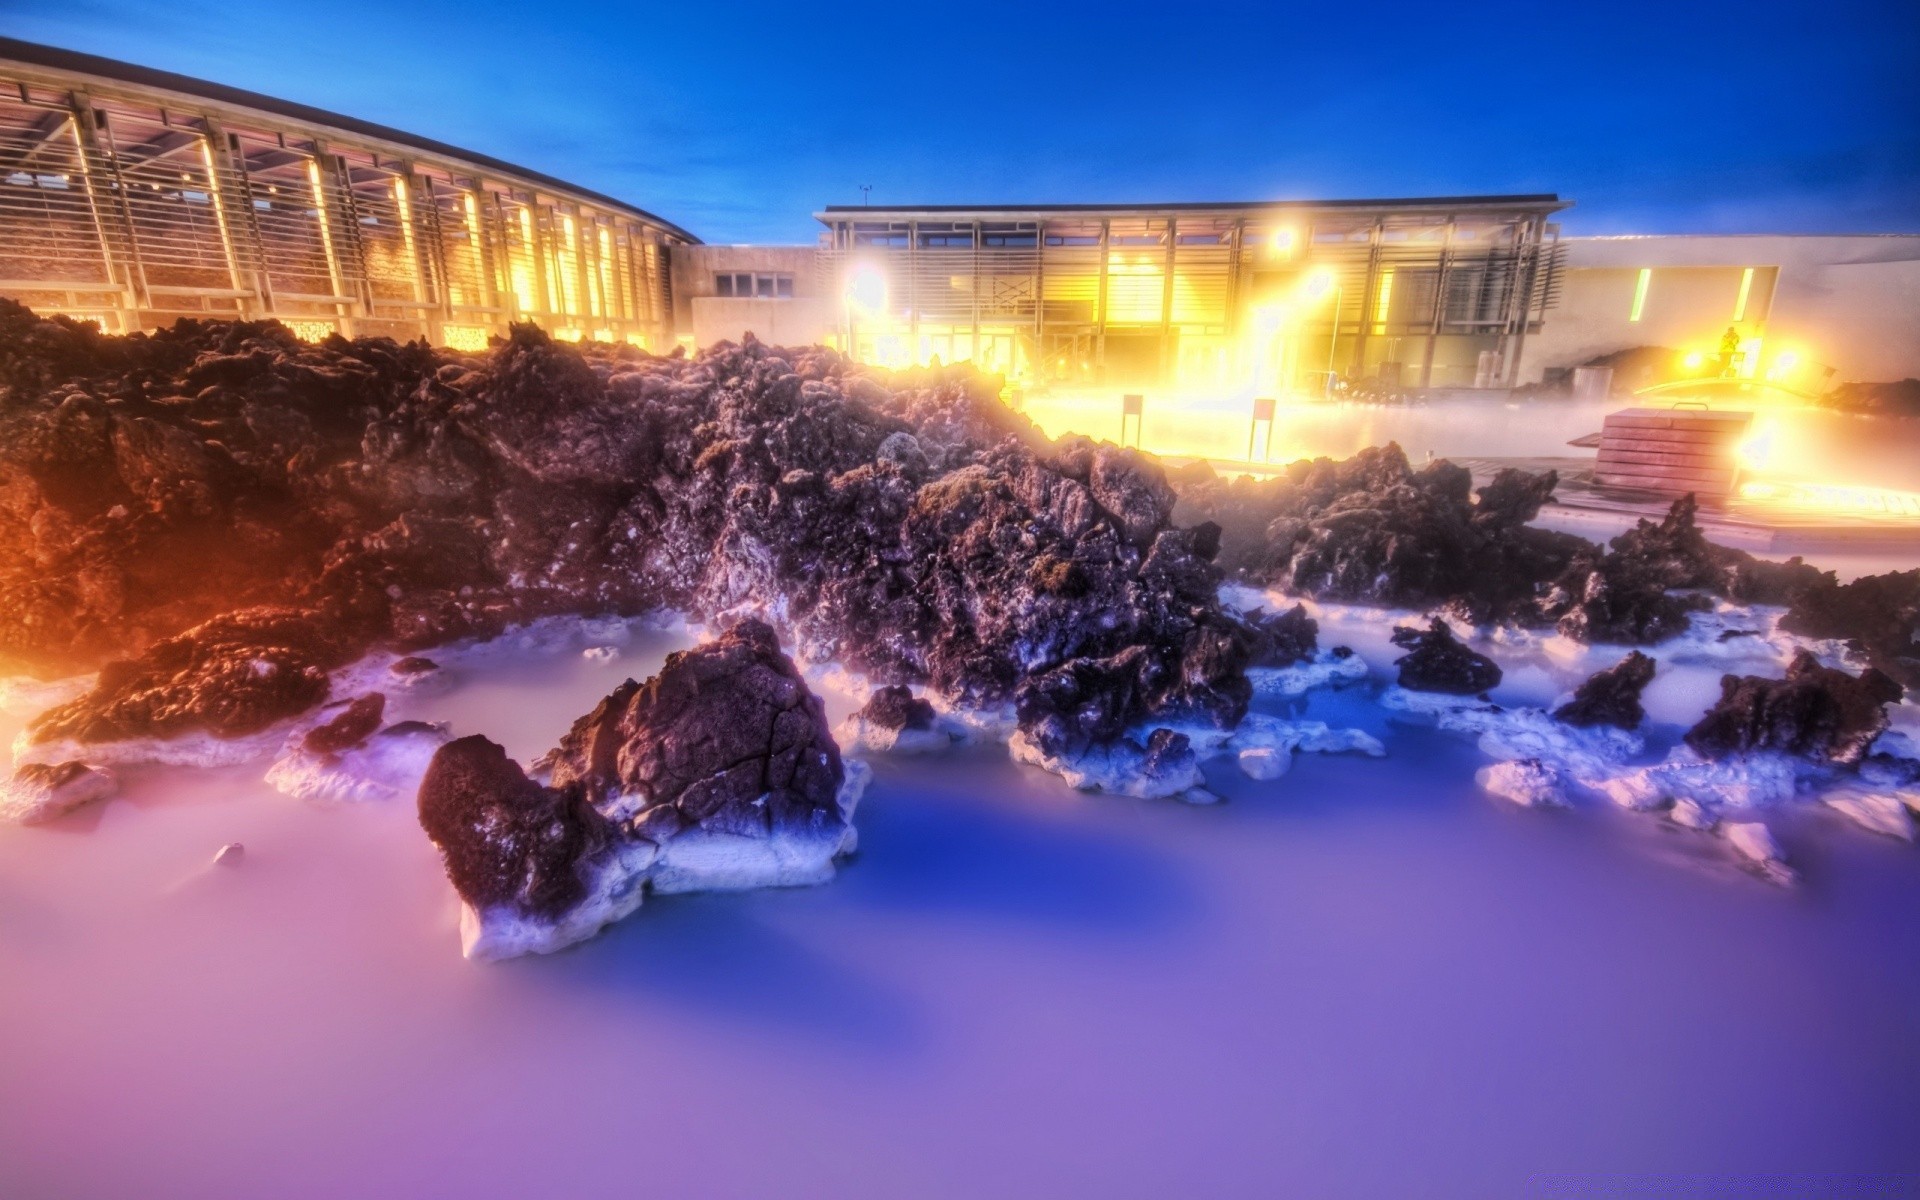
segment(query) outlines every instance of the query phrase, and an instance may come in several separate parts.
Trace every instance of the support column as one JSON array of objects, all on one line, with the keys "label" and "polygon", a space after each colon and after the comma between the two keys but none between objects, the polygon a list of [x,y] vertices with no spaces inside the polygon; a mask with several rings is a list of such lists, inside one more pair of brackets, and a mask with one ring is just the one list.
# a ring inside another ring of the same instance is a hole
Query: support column
[{"label": "support column", "polygon": [[1094,368],[1097,382],[1105,383],[1105,349],[1109,285],[1108,281],[1110,249],[1110,221],[1102,219],[1099,241],[1099,260],[1097,281],[1096,330],[1094,341]]},{"label": "support column", "polygon": [[1432,371],[1438,337],[1443,327],[1457,216],[1450,213],[1446,227],[1437,273],[1432,316],[1425,349],[1420,381],[1420,387],[1425,388],[1431,387]]},{"label": "support column", "polygon": [[1159,377],[1162,388],[1169,385],[1172,374],[1171,368],[1174,356],[1172,344],[1172,306],[1174,295],[1174,276],[1177,259],[1177,219],[1169,217],[1166,235],[1167,243],[1163,267],[1163,285],[1160,339],[1160,359]]}]

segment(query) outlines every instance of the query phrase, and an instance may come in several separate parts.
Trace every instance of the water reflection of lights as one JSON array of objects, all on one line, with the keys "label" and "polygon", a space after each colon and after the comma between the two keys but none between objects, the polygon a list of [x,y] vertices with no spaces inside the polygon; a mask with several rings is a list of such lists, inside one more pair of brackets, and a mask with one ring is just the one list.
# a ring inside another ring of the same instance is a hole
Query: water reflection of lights
[{"label": "water reflection of lights", "polygon": [[1920,519],[1920,493],[1848,485],[1765,481],[1750,481],[1739,486],[1738,493],[1741,500],[1774,509]]}]

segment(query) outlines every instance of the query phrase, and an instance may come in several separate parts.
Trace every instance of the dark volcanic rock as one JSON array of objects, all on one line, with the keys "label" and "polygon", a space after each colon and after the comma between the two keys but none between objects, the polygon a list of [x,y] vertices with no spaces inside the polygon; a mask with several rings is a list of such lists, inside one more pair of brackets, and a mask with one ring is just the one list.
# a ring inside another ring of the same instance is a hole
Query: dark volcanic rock
[{"label": "dark volcanic rock", "polygon": [[107,664],[91,692],[42,714],[29,728],[35,741],[71,738],[84,742],[170,737],[196,732],[237,739],[309,710],[326,698],[329,686],[327,672],[348,662],[347,648],[309,613],[290,609],[241,609],[154,645],[137,659]]},{"label": "dark volcanic rock", "polygon": [[1317,652],[1318,623],[1308,615],[1304,605],[1297,604],[1285,612],[1270,614],[1258,609],[1246,614],[1246,620],[1257,636],[1248,666],[1261,668],[1281,668],[1312,659]]},{"label": "dark volcanic rock", "polygon": [[1581,728],[1605,724],[1629,730],[1637,728],[1645,715],[1640,699],[1643,690],[1654,677],[1657,660],[1634,650],[1618,663],[1592,675],[1579,686],[1572,700],[1552,713],[1555,719]]},{"label": "dark volcanic rock", "polygon": [[[61,673],[137,656],[242,605],[273,605],[302,611],[349,658],[373,648],[416,650],[551,615],[634,614],[668,606],[709,618],[736,611],[775,613],[809,660],[836,659],[884,684],[919,685],[952,702],[1002,704],[1034,675],[1139,650],[1146,687],[1128,691],[1134,713],[1237,719],[1245,704],[1246,627],[1217,603],[1219,530],[1172,528],[1173,492],[1152,457],[1074,437],[1054,443],[997,400],[998,383],[967,368],[881,373],[822,350],[775,350],[750,339],[693,357],[656,358],[629,347],[565,345],[525,326],[484,357],[366,338],[306,345],[275,323],[183,324],[143,338],[102,338],[0,301],[0,368],[9,389],[0,417],[0,669]],[[89,736],[116,736],[116,726],[95,721]]]},{"label": "dark volcanic rock", "polygon": [[1784,679],[1724,675],[1721,698],[1685,736],[1686,743],[1705,757],[1716,758],[1753,751],[1777,751],[1801,756],[1817,762],[1857,765],[1866,757],[1873,742],[1890,724],[1884,705],[1900,700],[1901,686],[1871,666],[1860,676],[1821,666],[1810,652],[1801,651],[1789,666]]},{"label": "dark volcanic rock", "polygon": [[857,715],[874,728],[892,731],[932,729],[936,711],[926,700],[915,697],[909,688],[899,685],[889,685],[876,689]]},{"label": "dark volcanic rock", "polygon": [[1909,689],[1920,689],[1920,569],[1864,577],[1842,586],[1830,573],[1799,592],[1780,625],[1783,630],[1809,637],[1842,639],[1867,656],[1868,662]]},{"label": "dark volcanic rock", "polygon": [[1557,477],[1504,469],[1474,499],[1469,472],[1443,459],[1413,471],[1398,445],[1367,449],[1342,463],[1324,459],[1296,462],[1275,479],[1221,481],[1208,470],[1187,469],[1176,481],[1181,493],[1179,520],[1211,519],[1222,526],[1220,563],[1228,572],[1324,599],[1418,608],[1447,606],[1473,622],[1506,619],[1530,612],[1540,592],[1564,570],[1583,540],[1526,526],[1551,495]]},{"label": "dark volcanic rock", "polygon": [[1408,649],[1409,653],[1397,660],[1399,685],[1411,690],[1461,695],[1477,695],[1498,685],[1502,677],[1502,671],[1493,660],[1472,650],[1457,640],[1450,625],[1443,619],[1434,618],[1426,631],[1404,626],[1396,627],[1391,638],[1394,644]]},{"label": "dark volcanic rock", "polygon": [[374,692],[357,698],[351,702],[333,719],[308,731],[302,742],[304,750],[318,754],[337,754],[359,744],[379,730],[385,706],[385,694]]},{"label": "dark volcanic rock", "polygon": [[451,882],[464,901],[477,910],[501,905],[532,916],[554,918],[580,902],[588,892],[581,866],[619,837],[617,829],[590,805],[582,788],[546,788],[531,780],[498,744],[476,734],[447,743],[435,753],[418,792],[419,819],[425,832],[440,850]]},{"label": "dark volcanic rock", "polygon": [[595,799],[621,794],[638,796],[643,819],[651,828],[665,818],[654,810],[672,810],[674,827],[756,835],[787,828],[822,828],[843,824],[835,798],[845,774],[821,704],[781,650],[770,626],[746,620],[706,645],[669,656],[660,674],[641,686],[628,681],[572,727],[546,761],[555,787],[578,786]]}]

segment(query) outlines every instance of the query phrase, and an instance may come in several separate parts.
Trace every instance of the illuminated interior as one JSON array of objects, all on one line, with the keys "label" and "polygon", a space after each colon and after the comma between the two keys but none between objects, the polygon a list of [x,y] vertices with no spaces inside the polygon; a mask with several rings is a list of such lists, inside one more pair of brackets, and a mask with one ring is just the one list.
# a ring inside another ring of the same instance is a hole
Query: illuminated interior
[{"label": "illuminated interior", "polygon": [[522,320],[589,339],[643,344],[672,336],[664,246],[692,240],[655,217],[488,160],[462,158],[445,147],[395,141],[408,136],[341,118],[341,128],[316,128],[310,118],[192,91],[195,81],[170,78],[167,88],[137,74],[94,74],[60,66],[10,60],[0,66],[0,157],[35,166],[0,176],[0,274],[6,293],[42,311],[70,313],[117,332],[164,327],[181,317],[277,317],[308,339],[334,332],[419,338],[469,349]]},{"label": "illuminated interior", "polygon": [[1303,400],[1328,394],[1331,380],[1379,380],[1394,386],[1475,386],[1510,382],[1524,337],[1537,331],[1558,290],[1557,228],[1546,219],[1564,205],[1552,197],[1493,197],[1430,201],[1178,206],[1174,208],[827,209],[826,257],[841,301],[836,341],[860,360],[890,367],[966,361],[1005,375],[1010,392],[1208,394],[1241,403],[1257,396]]}]

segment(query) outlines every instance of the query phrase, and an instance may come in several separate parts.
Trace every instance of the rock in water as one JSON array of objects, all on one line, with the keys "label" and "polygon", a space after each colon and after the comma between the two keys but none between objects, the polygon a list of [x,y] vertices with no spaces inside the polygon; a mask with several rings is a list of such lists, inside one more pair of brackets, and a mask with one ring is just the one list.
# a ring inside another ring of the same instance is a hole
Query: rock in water
[{"label": "rock in water", "polygon": [[322,755],[337,754],[361,743],[380,728],[385,702],[384,694],[376,692],[357,698],[348,704],[342,712],[331,720],[310,730],[303,739],[302,746],[308,752]]},{"label": "rock in water", "polygon": [[1318,623],[1307,613],[1304,605],[1296,603],[1292,608],[1282,613],[1268,614],[1258,608],[1248,613],[1245,619],[1256,634],[1257,638],[1248,666],[1253,668],[1277,669],[1312,660],[1317,652]]},{"label": "rock in water", "polygon": [[1524,807],[1568,807],[1567,780],[1557,769],[1536,759],[1520,759],[1495,763],[1480,769],[1476,774],[1476,780],[1485,791]]},{"label": "rock in water", "polygon": [[498,745],[476,736],[450,743],[438,750],[418,793],[422,826],[441,849],[451,881],[468,908],[462,925],[467,953],[474,958],[548,951],[581,940],[640,905],[644,887],[663,892],[819,883],[832,876],[834,859],[855,847],[851,818],[866,771],[844,765],[825,724],[824,707],[780,648],[771,627],[745,620],[711,643],[669,656],[660,674],[643,684],[626,681],[577,722],[541,763],[552,773],[550,787],[529,779]]},{"label": "rock in water", "polygon": [[136,659],[107,664],[90,693],[41,714],[27,729],[30,745],[69,740],[79,743],[97,743],[202,733],[225,739],[243,738],[296,716],[325,700],[329,686],[327,672],[348,661],[346,649],[312,613],[289,609],[241,609],[154,645]]},{"label": "rock in water", "polygon": [[900,685],[890,685],[876,689],[859,712],[859,717],[876,728],[895,731],[912,730],[921,731],[932,729],[936,713],[930,703],[914,696],[910,689]]},{"label": "rock in water", "polygon": [[1721,698],[1685,736],[1687,745],[1710,760],[1757,751],[1776,751],[1823,763],[1856,766],[1866,757],[1874,740],[1890,726],[1884,705],[1901,699],[1901,686],[1872,666],[1857,677],[1819,664],[1812,654],[1802,649],[1789,666],[1784,679],[1726,675],[1721,680]]},{"label": "rock in water", "polygon": [[867,703],[843,724],[839,736],[849,750],[871,754],[916,754],[948,749],[957,740],[955,733],[943,727],[932,705],[903,685],[888,685],[874,690]]},{"label": "rock in water", "polygon": [[1844,639],[1866,654],[1870,664],[1910,689],[1920,689],[1920,567],[1909,571],[1863,577],[1841,586],[1830,572],[1797,593],[1779,626],[1785,631],[1809,637]]},{"label": "rock in water", "polygon": [[582,789],[550,789],[532,781],[499,745],[477,734],[452,741],[437,751],[422,782],[417,802],[422,826],[442,852],[450,879],[463,898],[475,906],[507,905],[533,916],[554,917],[581,901],[587,890],[578,864],[603,850],[615,837],[614,827],[586,801]]},{"label": "rock in water", "polygon": [[1391,639],[1394,644],[1408,649],[1409,653],[1397,660],[1399,685],[1410,690],[1460,695],[1474,695],[1486,692],[1500,683],[1503,672],[1493,660],[1472,650],[1457,640],[1450,625],[1443,619],[1433,618],[1426,631],[1404,626],[1396,627]]},{"label": "rock in water", "polygon": [[836,838],[841,826],[835,798],[845,774],[820,701],[810,691],[767,624],[748,619],[710,643],[669,656],[661,672],[644,685],[625,684],[574,725],[546,760],[555,788],[578,782],[595,801],[621,794],[640,799],[639,813],[648,830],[694,829],[756,838],[832,827]]},{"label": "rock in water", "polygon": [[1638,651],[1634,651],[1614,666],[1595,673],[1580,685],[1571,701],[1554,712],[1555,719],[1583,728],[1603,724],[1629,730],[1637,729],[1645,715],[1640,699],[1643,690],[1654,677],[1657,661]]},{"label": "rock in water", "polygon": [[117,789],[116,779],[107,771],[74,760],[57,764],[29,763],[20,766],[8,780],[0,784],[0,820],[29,824],[49,820],[91,802],[111,796]]}]

